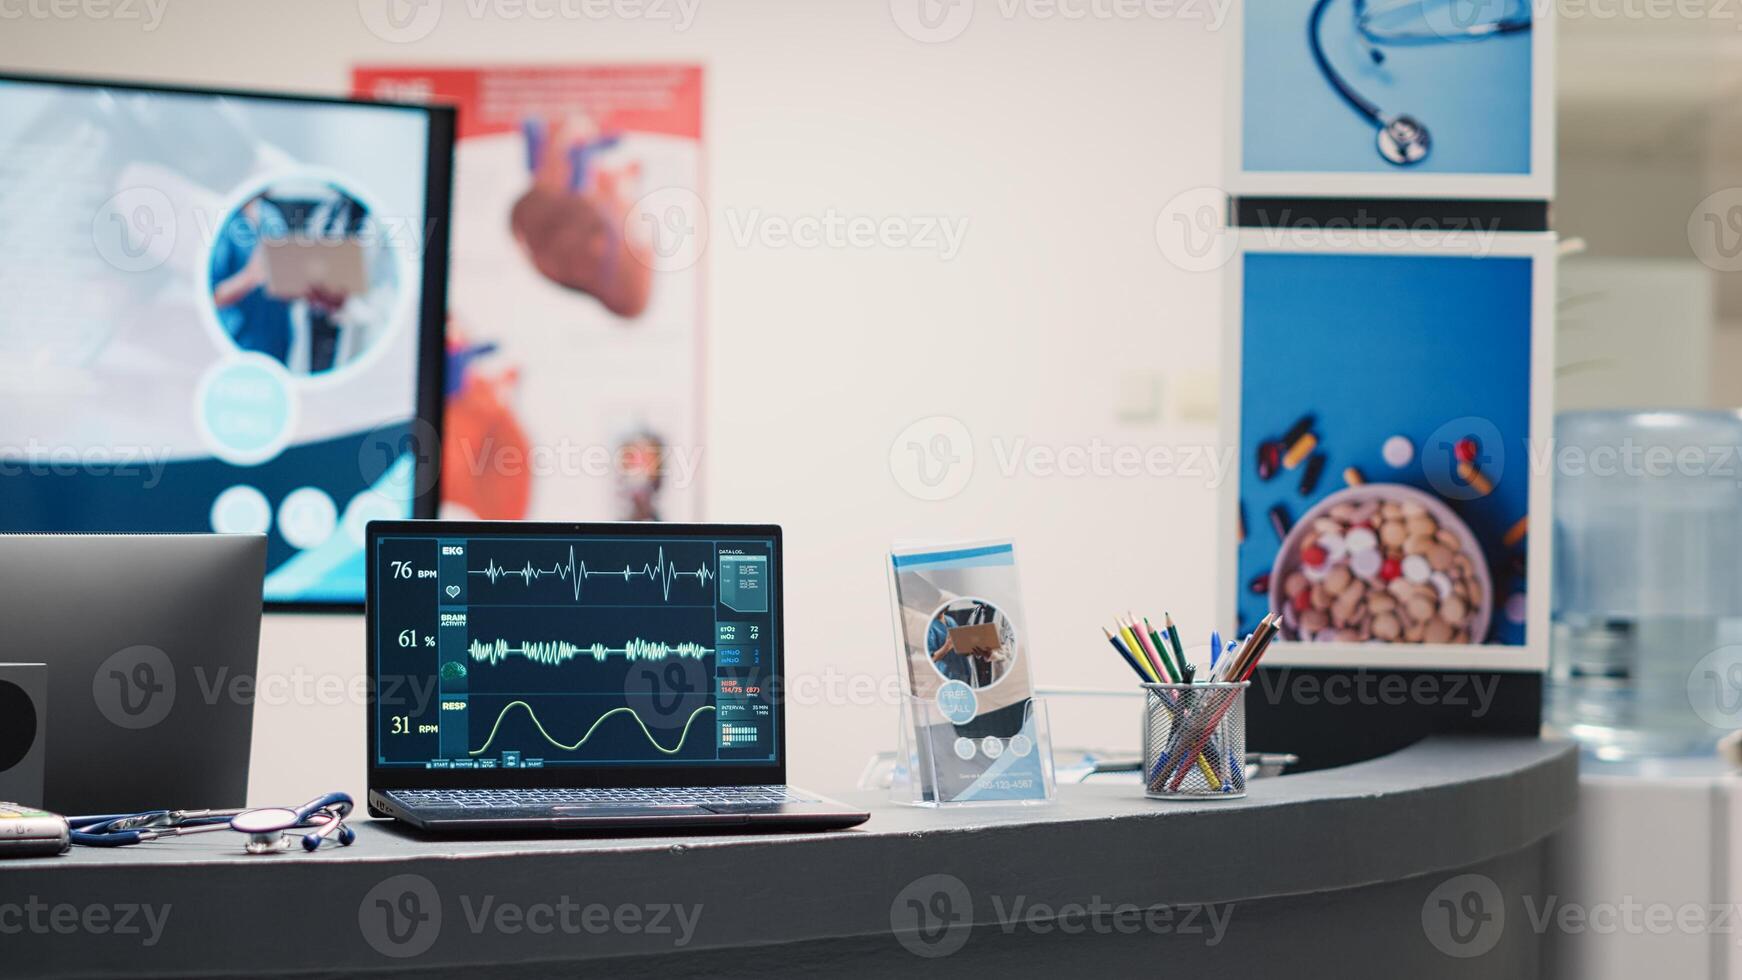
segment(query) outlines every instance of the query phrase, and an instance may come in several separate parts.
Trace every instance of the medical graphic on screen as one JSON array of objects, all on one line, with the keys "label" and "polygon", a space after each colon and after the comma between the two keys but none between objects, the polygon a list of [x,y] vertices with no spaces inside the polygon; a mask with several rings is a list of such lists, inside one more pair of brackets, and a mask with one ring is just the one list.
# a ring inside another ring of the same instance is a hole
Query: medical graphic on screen
[{"label": "medical graphic on screen", "polygon": [[0,470],[6,477],[0,528],[9,531],[175,531],[266,532],[269,544],[265,598],[279,602],[361,603],[363,528],[369,519],[410,517],[419,488],[411,439],[419,413],[418,358],[424,330],[424,250],[440,227],[429,197],[433,113],[421,108],[0,78],[0,443]]},{"label": "medical graphic on screen", "polygon": [[376,765],[442,769],[496,769],[658,764],[768,764],[778,759],[773,697],[778,560],[774,538],[719,539],[679,535],[468,537],[436,533],[380,536],[371,564],[375,582]]},{"label": "medical graphic on screen", "polygon": [[1472,3],[1461,0],[1268,0],[1243,7],[1241,169],[1248,173],[1487,175],[1532,175],[1535,114],[1547,108],[1536,105],[1535,38],[1549,27],[1536,21],[1539,5],[1523,0]]},{"label": "medical graphic on screen", "polygon": [[1529,640],[1526,561],[1533,475],[1529,464],[1535,286],[1533,257],[1513,256],[1277,253],[1243,255],[1239,508],[1244,532],[1238,544],[1237,628],[1244,631],[1271,612],[1282,616],[1281,639],[1307,644],[1452,648],[1474,645],[1521,647]]}]

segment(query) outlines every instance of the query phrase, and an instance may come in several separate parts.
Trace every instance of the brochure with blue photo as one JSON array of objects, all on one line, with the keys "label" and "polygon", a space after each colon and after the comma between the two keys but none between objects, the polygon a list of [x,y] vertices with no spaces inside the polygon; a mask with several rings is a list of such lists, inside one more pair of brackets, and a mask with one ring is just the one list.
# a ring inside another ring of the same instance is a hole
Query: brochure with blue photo
[{"label": "brochure with blue photo", "polygon": [[909,760],[920,803],[1043,801],[1051,798],[1049,747],[1037,719],[1013,542],[1003,540],[893,548],[889,564],[907,706],[905,723],[912,726]]}]

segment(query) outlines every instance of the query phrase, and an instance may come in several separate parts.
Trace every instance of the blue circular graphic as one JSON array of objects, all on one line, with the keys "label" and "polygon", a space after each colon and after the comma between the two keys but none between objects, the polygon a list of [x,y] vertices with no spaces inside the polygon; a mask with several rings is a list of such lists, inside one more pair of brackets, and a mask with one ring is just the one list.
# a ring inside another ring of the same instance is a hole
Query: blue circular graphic
[{"label": "blue circular graphic", "polygon": [[937,694],[937,705],[944,718],[953,724],[960,725],[969,722],[977,715],[977,697],[973,689],[966,683],[958,680],[950,680],[941,685]]},{"label": "blue circular graphic", "polygon": [[208,446],[218,458],[236,465],[254,465],[275,457],[289,441],[296,405],[283,368],[268,358],[258,355],[246,355],[225,361],[206,376],[197,395],[197,417]]}]

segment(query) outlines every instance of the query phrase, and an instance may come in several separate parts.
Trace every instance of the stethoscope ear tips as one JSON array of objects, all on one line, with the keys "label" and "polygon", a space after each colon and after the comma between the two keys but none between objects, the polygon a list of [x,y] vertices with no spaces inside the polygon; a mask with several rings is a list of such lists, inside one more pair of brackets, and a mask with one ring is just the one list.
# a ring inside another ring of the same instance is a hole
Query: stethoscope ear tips
[{"label": "stethoscope ear tips", "polygon": [[[341,824],[333,835],[342,846],[350,846],[356,841],[356,832],[347,825]],[[313,852],[320,848],[326,837],[322,833],[317,832],[308,834],[302,837],[302,845],[306,851]]]},{"label": "stethoscope ear tips", "polygon": [[1426,158],[1431,148],[1431,135],[1426,126],[1410,115],[1399,115],[1386,120],[1378,130],[1377,139],[1379,151],[1383,158],[1395,165],[1405,166],[1417,163]]}]

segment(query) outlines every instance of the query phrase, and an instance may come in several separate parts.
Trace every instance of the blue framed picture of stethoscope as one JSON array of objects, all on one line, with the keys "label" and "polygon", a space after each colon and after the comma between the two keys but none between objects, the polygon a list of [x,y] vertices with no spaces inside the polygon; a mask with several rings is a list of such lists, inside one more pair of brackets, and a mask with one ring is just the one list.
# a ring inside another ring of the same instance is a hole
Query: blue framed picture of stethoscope
[{"label": "blue framed picture of stethoscope", "polygon": [[1235,93],[1242,115],[1230,131],[1235,193],[1548,199],[1552,196],[1553,122],[1553,26],[1551,6],[1524,0],[1263,0],[1236,4]]}]

